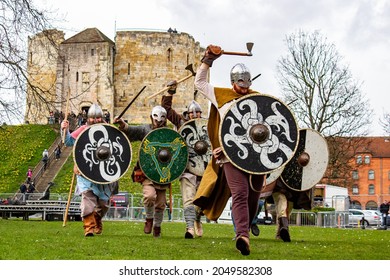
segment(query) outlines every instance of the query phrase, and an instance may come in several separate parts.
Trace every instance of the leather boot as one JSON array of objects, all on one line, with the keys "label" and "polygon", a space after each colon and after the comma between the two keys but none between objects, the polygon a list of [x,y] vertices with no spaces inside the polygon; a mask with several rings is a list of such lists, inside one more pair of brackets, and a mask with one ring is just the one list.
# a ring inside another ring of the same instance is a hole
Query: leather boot
[{"label": "leather boot", "polygon": [[94,231],[96,226],[96,222],[94,213],[92,213],[84,217],[83,218],[84,235],[87,237],[94,236]]},{"label": "leather boot", "polygon": [[94,212],[96,224],[96,226],[94,230],[94,233],[97,234],[101,234],[103,229],[102,219],[100,215],[96,212]]},{"label": "leather boot", "polygon": [[280,238],[285,242],[291,242],[289,231],[289,228],[288,221],[287,217],[282,217],[280,218],[279,219],[279,223],[280,229],[279,234],[280,232]]},{"label": "leather boot", "polygon": [[157,238],[161,237],[161,227],[153,227],[153,235],[156,239]]},{"label": "leather boot", "polygon": [[146,221],[144,227],[144,233],[146,234],[150,234],[152,231],[153,222],[153,218],[146,218]]}]

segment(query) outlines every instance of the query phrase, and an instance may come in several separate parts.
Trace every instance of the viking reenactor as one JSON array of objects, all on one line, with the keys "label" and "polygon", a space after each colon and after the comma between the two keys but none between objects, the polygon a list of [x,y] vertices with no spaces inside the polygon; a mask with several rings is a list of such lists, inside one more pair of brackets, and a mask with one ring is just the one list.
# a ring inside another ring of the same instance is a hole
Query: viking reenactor
[{"label": "viking reenactor", "polygon": [[[184,172],[180,177],[180,188],[182,196],[184,214],[184,218],[186,223],[186,231],[184,237],[187,239],[193,239],[195,234],[200,237],[203,235],[203,229],[201,221],[201,216],[200,212],[193,203],[194,197],[200,183],[205,167],[210,159],[211,155],[211,149],[206,129],[207,125],[207,120],[201,119],[202,109],[198,102],[192,100],[188,106],[186,111],[181,114],[175,111],[172,107],[173,96],[176,92],[177,84],[175,80],[167,84],[168,88],[167,92],[162,98],[161,105],[167,110],[167,117],[170,122],[175,125],[179,132],[186,140],[190,155],[188,166]],[[201,150],[197,149],[198,146]]]},{"label": "viking reenactor", "polygon": [[[243,64],[238,64],[233,67],[230,73],[232,88],[216,88],[207,82],[208,72],[213,63],[222,53],[220,47],[210,45],[207,48],[201,64],[196,74],[195,81],[196,88],[207,98],[211,101],[211,105],[208,126],[208,132],[213,150],[213,156],[212,160],[205,171],[204,175],[195,198],[194,204],[199,206],[203,209],[203,213],[211,220],[217,220],[223,210],[230,195],[232,196],[232,212],[236,229],[236,248],[244,255],[250,255],[249,232],[250,224],[257,212],[259,195],[259,191],[265,180],[265,175],[253,175],[238,168],[229,161],[223,153],[219,139],[218,130],[221,118],[234,100],[249,94],[258,93],[250,89],[251,83],[251,75],[247,67]],[[212,191],[217,187],[219,191]]]},{"label": "viking reenactor", "polygon": [[[161,236],[161,226],[163,219],[164,211],[166,207],[166,190],[170,187],[170,183],[166,184],[159,184],[149,179],[141,168],[139,159],[132,173],[132,178],[134,182],[142,183],[143,189],[143,202],[146,215],[146,219],[144,227],[144,234],[151,234],[153,229],[153,236],[157,238]],[[166,110],[161,106],[156,106],[152,109],[150,117],[151,119],[151,124],[147,124],[134,126],[129,125],[121,118],[115,117],[114,122],[119,124],[119,129],[127,135],[130,141],[141,141],[155,129],[166,127],[167,115]]]},{"label": "viking reenactor", "polygon": [[[108,209],[109,200],[112,193],[112,183],[100,184],[92,181],[83,175],[80,171],[77,165],[75,164],[74,171],[77,177],[76,190],[76,194],[81,195],[81,215],[83,220],[84,234],[87,237],[102,233],[103,227],[102,219],[106,213]],[[87,118],[87,123],[83,125],[71,133],[69,131],[69,122],[66,120],[62,121],[61,126],[61,133],[65,133],[65,137],[64,146],[74,146],[80,135],[82,135],[84,131],[94,124],[104,123],[103,116],[103,112],[99,105],[95,104],[92,104],[88,111]]]},{"label": "viking reenactor", "polygon": [[291,240],[289,229],[289,220],[293,209],[302,210],[311,210],[312,206],[312,189],[322,178],[327,168],[329,156],[327,142],[318,132],[312,129],[301,129],[299,132],[299,138],[298,145],[293,157],[286,165],[278,178],[272,183],[267,185],[267,189],[272,191],[272,195],[267,197],[266,201],[275,205],[276,219],[277,228],[275,238],[283,240],[285,242],[290,242]]}]

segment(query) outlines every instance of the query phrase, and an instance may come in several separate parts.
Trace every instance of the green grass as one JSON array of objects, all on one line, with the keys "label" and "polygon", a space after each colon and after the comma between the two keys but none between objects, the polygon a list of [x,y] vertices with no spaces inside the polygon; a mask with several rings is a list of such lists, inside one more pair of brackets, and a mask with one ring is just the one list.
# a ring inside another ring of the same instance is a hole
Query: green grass
[{"label": "green grass", "polygon": [[64,228],[61,221],[45,221],[35,220],[25,221],[13,218],[8,220],[0,219],[0,260],[7,260],[389,260],[390,238],[390,231],[362,229],[344,229],[291,226],[290,230],[292,238],[292,243],[285,243],[274,239],[275,231],[275,225],[267,226],[260,226],[261,232],[259,237],[251,237],[251,254],[243,257],[235,248],[235,242],[231,240],[234,234],[232,225],[226,224],[204,223],[204,237],[190,240],[184,238],[185,223],[179,222],[163,222],[162,227],[162,238],[156,239],[151,235],[143,234],[143,221],[136,222],[104,221],[104,230],[103,235],[87,238],[83,236],[82,222],[70,221]]},{"label": "green grass", "polygon": [[43,150],[49,148],[58,135],[53,126],[45,125],[20,125],[14,126],[2,125],[0,128],[0,153],[1,157],[0,172],[0,193],[12,193],[18,191],[21,183],[25,181],[26,177],[26,173],[29,167],[34,168],[41,160]]},{"label": "green grass", "polygon": [[[51,145],[58,135],[58,124],[56,125],[34,125],[0,126],[0,153],[1,157],[0,174],[0,193],[14,193],[18,191],[20,185],[26,178],[26,173],[29,167],[34,168],[41,160],[43,150],[51,146]],[[131,165],[128,170],[119,181],[120,191],[126,191],[130,193],[138,193],[142,192],[142,188],[141,184],[132,182],[131,175],[134,166],[138,158],[138,154],[140,142],[131,142],[133,152]],[[68,193],[72,178],[74,164],[72,154],[54,180],[55,185],[51,190],[52,193]],[[180,194],[180,184],[178,180],[172,181],[172,194]]]}]

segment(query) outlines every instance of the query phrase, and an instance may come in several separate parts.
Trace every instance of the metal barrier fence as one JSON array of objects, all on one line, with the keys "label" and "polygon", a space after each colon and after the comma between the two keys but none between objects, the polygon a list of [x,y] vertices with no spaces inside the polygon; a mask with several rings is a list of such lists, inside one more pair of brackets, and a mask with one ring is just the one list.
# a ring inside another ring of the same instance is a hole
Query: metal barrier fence
[{"label": "metal barrier fence", "polygon": [[290,217],[289,225],[306,226],[314,226],[328,228],[336,228],[336,227],[340,228],[353,227],[349,223],[349,211],[337,211],[329,212],[331,211],[321,212],[315,212],[297,211],[293,211]]}]

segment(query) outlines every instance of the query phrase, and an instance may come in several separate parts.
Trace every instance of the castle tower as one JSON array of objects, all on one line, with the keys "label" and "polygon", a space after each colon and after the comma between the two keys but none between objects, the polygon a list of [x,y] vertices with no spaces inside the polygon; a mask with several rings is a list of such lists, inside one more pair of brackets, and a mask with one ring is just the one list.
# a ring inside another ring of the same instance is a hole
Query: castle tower
[{"label": "castle tower", "polygon": [[[115,44],[106,36],[96,28],[89,28],[64,41],[60,46],[60,50],[61,56],[58,61],[57,68],[57,95],[58,109],[65,114],[67,108],[69,113],[73,113],[76,115],[84,110],[87,110],[93,103],[97,103],[102,107],[103,111],[108,111],[112,114],[114,110],[114,101],[113,68]],[[70,101],[66,109],[68,96]]]},{"label": "castle tower", "polygon": [[59,46],[64,40],[64,32],[53,29],[44,31],[28,39],[28,56],[27,67],[28,77],[26,103],[25,122],[40,124],[47,124],[50,111],[55,112],[56,92],[56,72]]},{"label": "castle tower", "polygon": [[[150,100],[146,98],[165,88],[167,83],[172,80],[179,80],[192,73],[185,69],[191,63],[195,72],[197,68],[204,51],[190,34],[167,31],[143,30],[131,30],[127,31],[117,31],[115,40],[116,42],[116,48],[114,77],[115,83],[115,115],[119,115],[145,85],[145,89],[135,101],[123,117],[127,121],[134,124],[149,123],[151,109],[156,105],[160,105],[163,92]],[[178,85],[173,104],[175,110],[180,113],[185,111],[190,101],[194,99],[199,102],[206,113],[208,101],[200,94],[194,95],[194,76]]]}]

